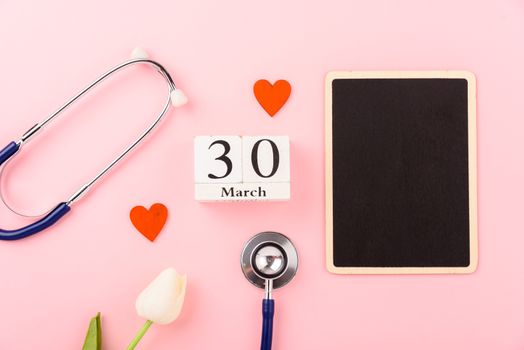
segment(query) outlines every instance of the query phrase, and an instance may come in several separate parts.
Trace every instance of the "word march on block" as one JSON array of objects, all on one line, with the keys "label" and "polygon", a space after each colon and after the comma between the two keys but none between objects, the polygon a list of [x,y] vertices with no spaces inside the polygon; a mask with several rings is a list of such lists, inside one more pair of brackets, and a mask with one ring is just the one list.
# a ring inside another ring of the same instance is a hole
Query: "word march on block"
[{"label": "word march on block", "polygon": [[290,200],[290,157],[289,136],[197,136],[194,140],[195,190],[195,199],[201,201],[230,201],[253,200]]}]

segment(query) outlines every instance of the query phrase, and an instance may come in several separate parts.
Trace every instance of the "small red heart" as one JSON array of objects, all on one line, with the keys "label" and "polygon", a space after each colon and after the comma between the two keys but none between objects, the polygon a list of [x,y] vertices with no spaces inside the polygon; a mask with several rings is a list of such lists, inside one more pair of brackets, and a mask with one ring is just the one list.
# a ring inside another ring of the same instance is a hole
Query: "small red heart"
[{"label": "small red heart", "polygon": [[158,203],[152,205],[149,210],[142,206],[137,206],[132,209],[130,213],[130,217],[131,221],[137,230],[148,239],[152,242],[154,241],[163,228],[166,222],[168,214],[168,211],[165,205]]},{"label": "small red heart", "polygon": [[255,83],[253,88],[256,99],[268,114],[273,117],[283,106],[289,98],[291,91],[291,86],[289,82],[285,80],[278,80],[272,85],[269,81],[261,79]]}]

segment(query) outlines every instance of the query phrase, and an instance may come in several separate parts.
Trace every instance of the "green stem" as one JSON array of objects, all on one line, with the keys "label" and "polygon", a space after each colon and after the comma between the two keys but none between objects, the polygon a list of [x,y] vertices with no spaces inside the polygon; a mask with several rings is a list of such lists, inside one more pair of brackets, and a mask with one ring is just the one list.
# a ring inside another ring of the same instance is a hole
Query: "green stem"
[{"label": "green stem", "polygon": [[136,335],[128,347],[127,350],[134,350],[137,345],[148,330],[152,324],[153,322],[149,320],[147,320]]}]

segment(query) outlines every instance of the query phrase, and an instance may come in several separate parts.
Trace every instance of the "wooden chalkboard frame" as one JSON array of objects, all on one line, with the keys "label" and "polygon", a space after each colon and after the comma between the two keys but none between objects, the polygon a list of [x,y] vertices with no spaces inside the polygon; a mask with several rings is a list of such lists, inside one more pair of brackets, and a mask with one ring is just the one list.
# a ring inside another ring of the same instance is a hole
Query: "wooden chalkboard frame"
[{"label": "wooden chalkboard frame", "polygon": [[[476,109],[476,80],[474,75],[467,71],[334,71],[328,73],[325,80],[325,170],[326,212],[326,258],[328,271],[337,274],[460,274],[471,273],[476,270],[478,262],[478,238],[477,215],[477,172]],[[333,248],[333,176],[332,141],[332,82],[336,79],[418,79],[416,78],[457,79],[465,79],[468,84],[468,164],[469,180],[470,258],[470,264],[466,267],[338,267],[334,265]]]}]

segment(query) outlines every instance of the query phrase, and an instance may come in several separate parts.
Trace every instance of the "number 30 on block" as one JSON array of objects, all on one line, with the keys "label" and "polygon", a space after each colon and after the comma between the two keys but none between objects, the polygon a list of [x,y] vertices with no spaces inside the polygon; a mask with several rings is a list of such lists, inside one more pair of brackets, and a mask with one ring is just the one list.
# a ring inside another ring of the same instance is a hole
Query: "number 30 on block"
[{"label": "number 30 on block", "polygon": [[275,200],[290,200],[290,161],[289,140],[288,136],[197,136],[194,141],[195,159],[195,199],[201,201]]}]

